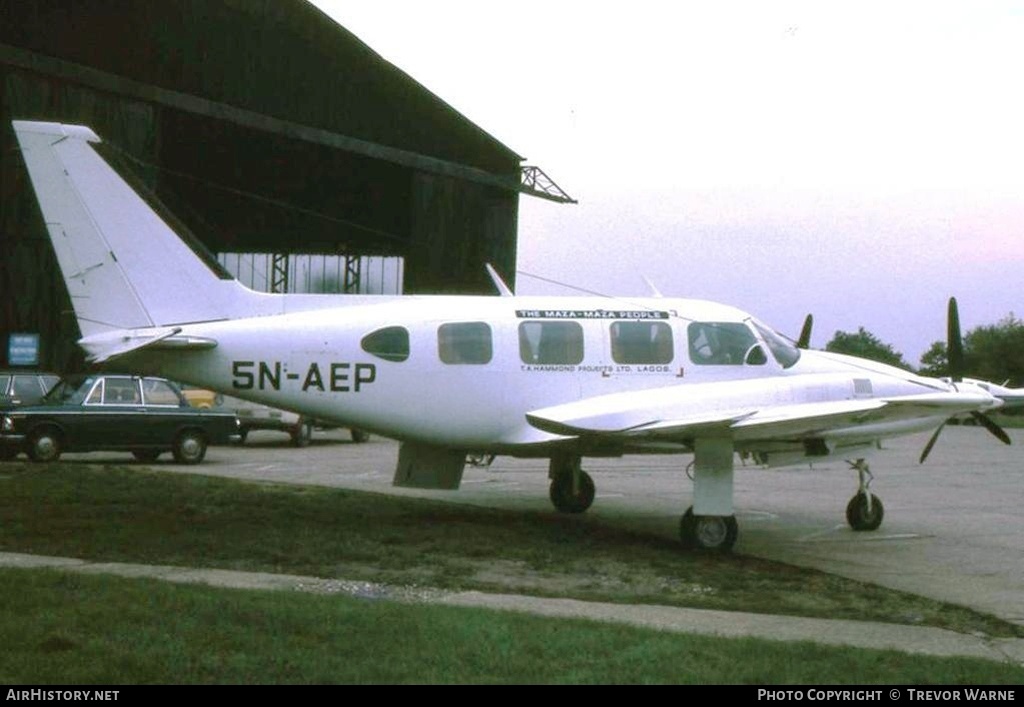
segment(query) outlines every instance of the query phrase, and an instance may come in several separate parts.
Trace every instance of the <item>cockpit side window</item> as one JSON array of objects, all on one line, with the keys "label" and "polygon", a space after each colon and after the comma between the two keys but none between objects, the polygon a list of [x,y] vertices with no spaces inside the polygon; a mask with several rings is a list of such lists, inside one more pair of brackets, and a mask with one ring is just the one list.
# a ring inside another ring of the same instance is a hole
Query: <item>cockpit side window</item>
[{"label": "cockpit side window", "polygon": [[746,324],[735,322],[692,322],[687,328],[690,358],[696,365],[765,365],[767,358],[758,340]]}]

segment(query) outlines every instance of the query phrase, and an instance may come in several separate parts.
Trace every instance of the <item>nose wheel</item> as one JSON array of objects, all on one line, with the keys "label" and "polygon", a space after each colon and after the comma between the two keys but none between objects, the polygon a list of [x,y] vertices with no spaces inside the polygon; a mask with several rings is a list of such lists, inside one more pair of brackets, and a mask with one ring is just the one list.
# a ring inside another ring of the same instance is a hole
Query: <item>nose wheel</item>
[{"label": "nose wheel", "polygon": [[846,509],[846,519],[851,528],[856,531],[874,531],[881,525],[884,515],[884,508],[880,499],[869,491],[870,482],[873,478],[868,465],[863,459],[859,459],[855,462],[850,465],[859,472],[859,490],[850,500]]}]

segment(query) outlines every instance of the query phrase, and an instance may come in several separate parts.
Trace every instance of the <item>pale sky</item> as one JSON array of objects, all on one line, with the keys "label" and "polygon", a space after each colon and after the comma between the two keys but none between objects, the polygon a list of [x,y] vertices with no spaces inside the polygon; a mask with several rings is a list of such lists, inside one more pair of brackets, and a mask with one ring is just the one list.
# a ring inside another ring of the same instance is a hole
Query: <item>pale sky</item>
[{"label": "pale sky", "polygon": [[[814,347],[823,347],[837,329],[854,332],[861,324],[916,363],[932,341],[945,338],[946,299],[958,296],[964,330],[1024,311],[1024,2],[635,2],[412,0],[315,0],[315,4],[381,55],[549,176],[581,203],[564,206],[525,196],[520,200],[519,269],[611,295],[646,295],[645,275],[666,295],[710,299],[741,307],[795,337],[807,312],[815,313]],[[521,294],[573,293],[520,275]]]}]

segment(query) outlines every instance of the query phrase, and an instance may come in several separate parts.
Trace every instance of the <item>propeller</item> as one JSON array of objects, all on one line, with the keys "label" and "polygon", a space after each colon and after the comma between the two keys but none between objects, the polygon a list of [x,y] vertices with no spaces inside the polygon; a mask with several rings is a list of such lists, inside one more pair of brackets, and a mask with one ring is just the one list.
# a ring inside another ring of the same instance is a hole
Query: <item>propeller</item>
[{"label": "propeller", "polygon": [[810,349],[810,341],[813,325],[813,314],[808,314],[805,319],[797,343],[797,347],[801,349]]},{"label": "propeller", "polygon": [[[962,382],[964,371],[964,360],[963,347],[957,301],[955,297],[951,297],[948,304],[947,321],[947,365],[950,380],[954,383]],[[983,413],[978,411],[972,411],[970,416],[1004,444],[1011,445],[1011,440],[1004,430]],[[946,420],[938,427],[929,440],[921,454],[919,463],[923,463],[929,455],[941,432],[950,420]]]}]

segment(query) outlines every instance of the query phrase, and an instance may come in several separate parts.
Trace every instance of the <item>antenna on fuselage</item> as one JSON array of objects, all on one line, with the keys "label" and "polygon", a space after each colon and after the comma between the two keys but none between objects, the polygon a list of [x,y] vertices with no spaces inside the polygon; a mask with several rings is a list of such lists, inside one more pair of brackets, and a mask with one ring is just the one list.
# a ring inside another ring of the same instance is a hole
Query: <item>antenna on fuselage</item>
[{"label": "antenna on fuselage", "polygon": [[507,297],[513,297],[514,293],[507,285],[498,273],[489,263],[485,263],[485,267],[492,281],[500,296]]},{"label": "antenna on fuselage", "polygon": [[664,296],[657,286],[645,275],[640,275],[645,282],[651,291],[651,296],[655,298],[663,298]]}]

